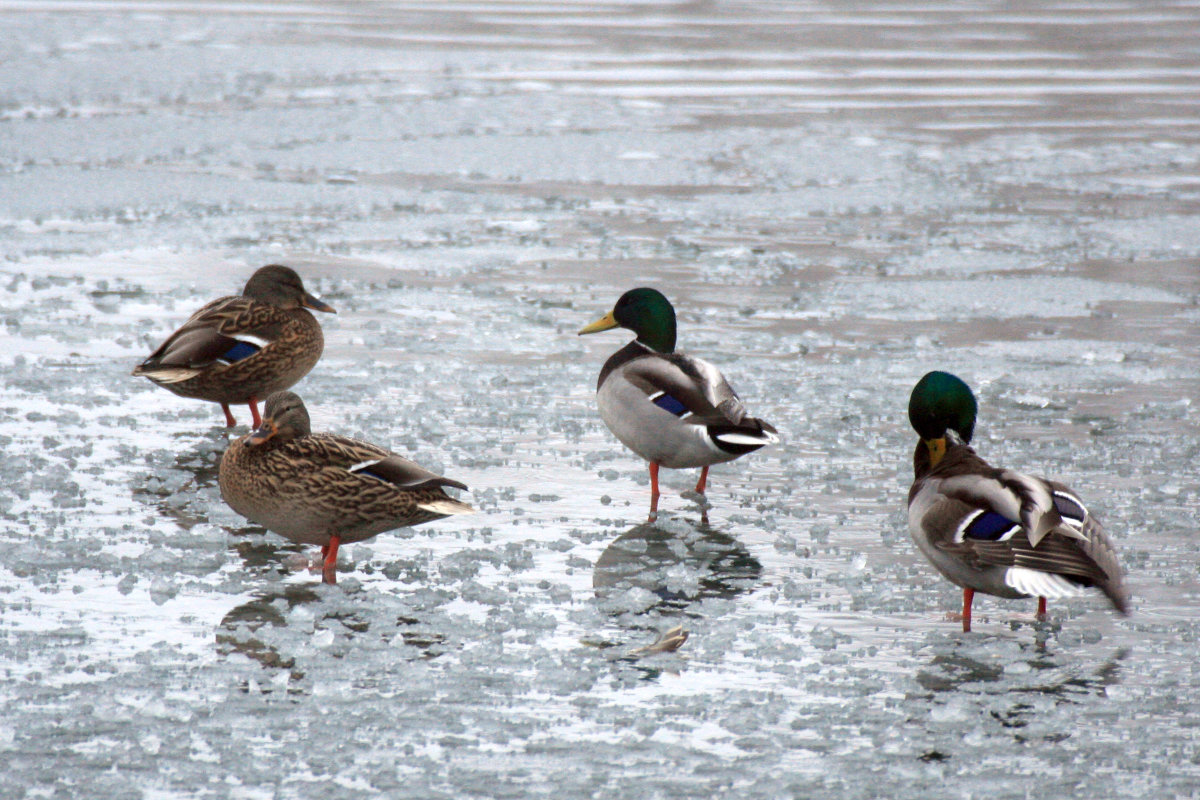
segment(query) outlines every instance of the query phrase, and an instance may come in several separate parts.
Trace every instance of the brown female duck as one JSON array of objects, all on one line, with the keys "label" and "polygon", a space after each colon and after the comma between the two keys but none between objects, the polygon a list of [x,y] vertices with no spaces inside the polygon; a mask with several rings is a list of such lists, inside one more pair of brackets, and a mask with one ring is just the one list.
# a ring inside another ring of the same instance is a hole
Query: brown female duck
[{"label": "brown female duck", "polygon": [[205,305],[167,339],[131,374],[145,377],[180,396],[220,403],[230,428],[237,424],[228,406],[235,403],[249,405],[255,428],[262,424],[256,401],[293,385],[311,370],[321,356],[324,341],[320,325],[306,309],[334,313],[334,309],[307,292],[295,271],[282,265],[268,265],[257,270],[248,281],[241,296],[224,297]]},{"label": "brown female duck", "polygon": [[468,488],[463,484],[438,475],[373,444],[331,434],[310,432],[310,419],[302,399],[287,390],[267,397],[262,425],[252,433],[233,442],[222,457],[219,473],[220,492],[230,507],[247,518],[295,542],[322,546],[325,582],[334,583],[338,546],[343,542],[351,543],[368,539],[384,531],[420,524],[455,514],[475,513],[472,506],[449,497],[442,487]]}]

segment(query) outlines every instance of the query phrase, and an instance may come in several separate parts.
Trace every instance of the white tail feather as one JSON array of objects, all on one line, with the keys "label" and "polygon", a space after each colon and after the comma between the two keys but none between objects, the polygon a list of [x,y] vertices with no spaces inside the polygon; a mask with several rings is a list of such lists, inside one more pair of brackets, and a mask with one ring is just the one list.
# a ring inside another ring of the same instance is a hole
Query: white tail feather
[{"label": "white tail feather", "polygon": [[182,367],[161,367],[163,368],[144,369],[139,373],[160,384],[171,384],[185,381],[195,377],[200,374],[202,370]]},{"label": "white tail feather", "polygon": [[446,498],[422,502],[417,503],[418,508],[434,513],[447,515],[468,514],[473,514],[478,512],[470,505],[451,498]]},{"label": "white tail feather", "polygon": [[771,444],[777,442],[778,438],[764,431],[762,434],[746,434],[737,432],[733,432],[716,434],[713,438],[722,442],[735,445],[762,445]]},{"label": "white tail feather", "polygon": [[1085,587],[1059,575],[1021,567],[1010,567],[1005,574],[1005,584],[1015,590],[1029,596],[1045,597],[1051,600],[1077,596],[1085,593]]}]

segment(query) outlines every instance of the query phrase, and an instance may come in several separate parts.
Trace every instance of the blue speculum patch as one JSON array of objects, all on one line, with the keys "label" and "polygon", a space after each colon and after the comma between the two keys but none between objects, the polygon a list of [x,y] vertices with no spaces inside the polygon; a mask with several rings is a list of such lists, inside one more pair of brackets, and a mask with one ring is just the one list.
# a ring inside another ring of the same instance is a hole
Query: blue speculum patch
[{"label": "blue speculum patch", "polygon": [[672,414],[676,416],[681,416],[688,411],[685,405],[677,399],[667,394],[663,394],[651,401],[656,405]]},{"label": "blue speculum patch", "polygon": [[1007,533],[1013,532],[1020,527],[1018,524],[995,512],[987,511],[977,516],[964,530],[964,537],[978,540],[997,541],[1003,539]]},{"label": "blue speculum patch", "polygon": [[239,341],[221,356],[220,360],[232,363],[248,357],[260,351],[261,348],[248,342],[243,341]]}]

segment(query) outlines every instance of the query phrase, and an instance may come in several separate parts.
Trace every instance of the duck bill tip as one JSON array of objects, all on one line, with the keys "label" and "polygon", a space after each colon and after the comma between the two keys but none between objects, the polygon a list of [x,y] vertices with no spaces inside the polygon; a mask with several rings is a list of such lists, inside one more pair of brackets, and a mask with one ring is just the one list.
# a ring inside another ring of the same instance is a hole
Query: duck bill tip
[{"label": "duck bill tip", "polygon": [[328,304],[311,295],[305,295],[303,302],[304,307],[321,312],[336,314],[336,310]]},{"label": "duck bill tip", "polygon": [[604,331],[619,327],[618,323],[615,319],[613,313],[610,312],[601,318],[579,330],[577,335],[585,335]]},{"label": "duck bill tip", "polygon": [[246,445],[251,447],[261,445],[271,439],[277,434],[278,430],[277,426],[270,420],[264,420],[260,427],[250,433],[246,440]]},{"label": "duck bill tip", "polygon": [[945,437],[939,437],[937,438],[925,440],[925,444],[928,449],[930,457],[930,467],[936,467],[945,455],[947,450],[947,442]]}]

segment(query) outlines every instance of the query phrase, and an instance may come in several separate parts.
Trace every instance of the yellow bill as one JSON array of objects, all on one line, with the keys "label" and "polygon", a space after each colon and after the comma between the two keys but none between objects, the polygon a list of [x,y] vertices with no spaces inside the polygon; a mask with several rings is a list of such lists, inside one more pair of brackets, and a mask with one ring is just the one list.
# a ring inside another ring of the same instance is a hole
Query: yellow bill
[{"label": "yellow bill", "polygon": [[613,314],[610,310],[606,315],[594,322],[588,325],[579,331],[577,335],[582,335],[594,333],[612,329],[620,326],[615,319]]}]

